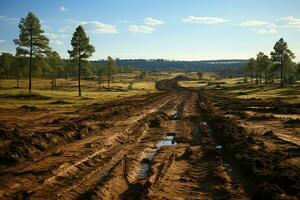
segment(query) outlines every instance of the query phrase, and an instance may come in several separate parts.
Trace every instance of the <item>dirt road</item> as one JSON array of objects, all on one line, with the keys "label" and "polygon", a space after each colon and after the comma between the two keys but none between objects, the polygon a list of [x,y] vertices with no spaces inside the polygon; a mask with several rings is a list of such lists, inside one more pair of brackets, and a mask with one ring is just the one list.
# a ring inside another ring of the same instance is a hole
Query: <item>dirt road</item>
[{"label": "dirt road", "polygon": [[0,159],[1,163],[0,190],[0,199],[296,199],[299,195],[299,172],[298,168],[276,164],[285,159],[290,159],[299,155],[299,148],[295,148],[290,154],[276,156],[277,154],[268,150],[259,139],[247,135],[242,127],[222,116],[215,110],[209,95],[204,92],[199,92],[186,89],[177,86],[177,82],[184,77],[178,77],[174,79],[158,82],[157,87],[161,92],[145,96],[135,97],[104,104],[96,104],[83,107],[73,112],[66,113],[58,112],[47,112],[43,110],[27,111],[10,110],[10,113],[22,114],[23,118],[17,126],[9,120],[1,120],[0,132],[1,140]]}]

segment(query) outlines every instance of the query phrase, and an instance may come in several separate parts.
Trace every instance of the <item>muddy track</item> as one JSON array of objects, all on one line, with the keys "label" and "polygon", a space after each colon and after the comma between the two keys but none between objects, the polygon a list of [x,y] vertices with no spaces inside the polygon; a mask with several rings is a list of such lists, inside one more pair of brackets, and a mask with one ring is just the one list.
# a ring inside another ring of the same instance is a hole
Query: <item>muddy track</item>
[{"label": "muddy track", "polygon": [[[135,97],[104,104],[95,104],[83,107],[73,113],[58,116],[50,112],[51,120],[43,120],[39,123],[32,124],[30,130],[34,129],[34,126],[43,127],[39,132],[28,136],[14,133],[15,137],[10,137],[14,130],[10,130],[8,125],[3,128],[5,143],[1,150],[1,158],[3,162],[0,175],[0,199],[250,199],[262,195],[251,184],[249,177],[243,175],[233,162],[227,162],[228,152],[219,147],[220,139],[215,131],[222,132],[220,127],[214,121],[214,111],[204,94],[178,87],[177,82],[185,77],[177,77],[173,79],[157,82],[157,87],[161,92],[145,96]],[[280,197],[287,199],[289,195],[284,190]],[[45,143],[44,148],[36,148],[37,144]],[[55,126],[54,130],[48,131],[48,126]],[[262,178],[261,183],[268,180]],[[250,167],[245,164],[244,168]]]}]

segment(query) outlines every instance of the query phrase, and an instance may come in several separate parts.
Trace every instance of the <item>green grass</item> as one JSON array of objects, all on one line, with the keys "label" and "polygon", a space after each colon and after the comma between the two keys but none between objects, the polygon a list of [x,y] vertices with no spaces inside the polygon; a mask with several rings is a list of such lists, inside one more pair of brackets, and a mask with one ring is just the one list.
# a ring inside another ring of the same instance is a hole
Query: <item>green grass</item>
[{"label": "green grass", "polygon": [[[27,90],[28,80],[20,80],[20,88],[16,88],[16,80],[0,80],[0,108],[13,108],[25,105],[51,108],[70,107],[86,105],[94,103],[98,103],[107,102],[112,100],[126,98],[131,96],[148,94],[151,93],[158,92],[155,87],[155,81],[174,77],[178,75],[178,73],[172,72],[158,72],[148,73],[145,79],[141,80],[137,78],[140,73],[137,72],[133,73],[116,75],[111,86],[111,91],[107,91],[107,82],[103,82],[100,89],[96,80],[82,80],[81,84],[82,92],[82,97],[78,97],[77,79],[57,79],[57,90],[52,91],[51,86],[51,79],[38,79],[34,78],[32,82],[32,93],[44,96],[51,98],[43,100],[23,99],[16,96],[21,94],[28,95],[28,88]],[[71,103],[69,104],[50,104],[56,101],[63,101]],[[132,90],[127,90],[131,81],[133,83]]]},{"label": "green grass", "polygon": [[247,99],[248,98],[258,98],[265,99],[278,98],[284,101],[291,103],[300,103],[300,81],[299,81],[292,85],[287,85],[283,87],[280,87],[279,83],[270,84],[266,85],[262,84],[263,85],[258,85],[250,83],[244,83],[244,78],[236,78],[216,79],[210,78],[212,79],[205,79],[202,81],[183,81],[179,83],[182,87],[209,89],[215,89],[219,86],[222,86],[224,88],[223,92],[237,96],[239,98]]}]

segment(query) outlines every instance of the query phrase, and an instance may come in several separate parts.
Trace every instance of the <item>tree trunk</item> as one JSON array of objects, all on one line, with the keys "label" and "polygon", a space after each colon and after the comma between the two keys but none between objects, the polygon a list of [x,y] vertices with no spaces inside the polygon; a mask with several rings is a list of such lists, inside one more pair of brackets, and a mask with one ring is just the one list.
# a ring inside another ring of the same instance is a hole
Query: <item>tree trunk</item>
[{"label": "tree trunk", "polygon": [[28,79],[29,77],[29,93],[31,93],[32,87],[32,82],[31,84],[32,78],[32,47],[30,50],[29,66],[29,72],[28,77],[29,75]]},{"label": "tree trunk", "polygon": [[283,62],[281,62],[280,69],[280,85],[283,86]]},{"label": "tree trunk", "polygon": [[265,78],[264,76],[265,80],[265,84],[267,84],[267,71],[265,71]]},{"label": "tree trunk", "polygon": [[99,89],[101,89],[102,80],[102,76],[100,75],[99,74],[98,81]]},{"label": "tree trunk", "polygon": [[110,89],[111,85],[110,87],[111,81],[111,72],[109,72],[108,77],[108,91],[110,91]]},{"label": "tree trunk", "polygon": [[255,81],[257,86],[258,82],[258,75],[256,73],[256,80]]},{"label": "tree trunk", "polygon": [[79,55],[78,62],[78,95],[81,96],[81,84],[80,86],[81,82],[80,84],[81,76],[81,60]]},{"label": "tree trunk", "polygon": [[262,83],[262,74],[260,74],[260,81],[259,79],[261,85]]}]

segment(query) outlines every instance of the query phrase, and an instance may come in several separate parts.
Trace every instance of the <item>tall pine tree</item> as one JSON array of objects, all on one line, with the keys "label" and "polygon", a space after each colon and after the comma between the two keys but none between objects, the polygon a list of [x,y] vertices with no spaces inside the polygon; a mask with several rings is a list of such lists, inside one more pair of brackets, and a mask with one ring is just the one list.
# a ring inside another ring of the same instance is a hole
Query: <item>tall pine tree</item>
[{"label": "tall pine tree", "polygon": [[282,38],[278,41],[277,41],[274,47],[274,50],[275,51],[271,52],[271,56],[272,60],[274,63],[279,65],[280,69],[280,83],[282,87],[283,85],[283,76],[285,64],[288,61],[296,57],[294,55],[293,53],[288,47],[287,43]]},{"label": "tall pine tree", "polygon": [[25,18],[21,18],[18,28],[19,27],[20,30],[19,39],[15,39],[14,41],[17,46],[16,50],[17,54],[17,56],[20,55],[29,56],[29,66],[28,73],[29,85],[28,90],[29,88],[29,93],[31,93],[32,87],[31,78],[32,80],[32,62],[34,57],[39,57],[39,56],[43,57],[48,51],[50,49],[48,45],[49,41],[47,37],[43,34],[44,32],[41,28],[40,22],[39,20],[33,13],[29,12]]},{"label": "tall pine tree", "polygon": [[68,51],[69,54],[71,59],[77,60],[78,66],[78,93],[80,97],[81,95],[81,87],[80,83],[81,77],[81,69],[82,61],[92,56],[92,55],[95,51],[95,48],[91,45],[89,43],[89,39],[86,34],[82,26],[80,24],[76,29],[73,35],[71,42],[73,49]]}]

